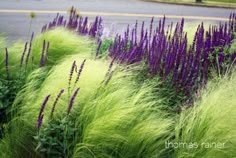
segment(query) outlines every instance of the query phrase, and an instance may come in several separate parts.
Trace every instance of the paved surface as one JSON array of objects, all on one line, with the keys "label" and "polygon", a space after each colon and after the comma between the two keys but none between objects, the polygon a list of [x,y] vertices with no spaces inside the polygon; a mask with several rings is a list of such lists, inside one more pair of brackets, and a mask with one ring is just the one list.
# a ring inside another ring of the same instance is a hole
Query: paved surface
[{"label": "paved surface", "polygon": [[146,2],[139,0],[0,0],[0,33],[4,33],[8,37],[9,41],[14,41],[20,39],[26,40],[30,27],[30,20],[29,13],[32,9],[36,13],[36,17],[37,18],[33,19],[31,31],[40,32],[41,28],[43,24],[47,23],[55,17],[56,12],[60,12],[64,15],[70,6],[75,6],[83,14],[88,16],[92,19],[97,15],[102,15],[104,18],[105,27],[109,29],[112,24],[116,27],[117,31],[121,31],[128,24],[134,24],[136,20],[141,21],[149,22],[151,16],[155,16],[156,20],[165,14],[168,19],[168,23],[171,21],[175,22],[180,21],[180,17],[185,17],[187,22],[194,22],[199,23],[202,21],[207,21],[207,23],[217,23],[220,21],[224,21],[228,18],[229,14],[235,10],[230,9],[210,8],[206,8],[187,6],[161,4],[150,2]]}]

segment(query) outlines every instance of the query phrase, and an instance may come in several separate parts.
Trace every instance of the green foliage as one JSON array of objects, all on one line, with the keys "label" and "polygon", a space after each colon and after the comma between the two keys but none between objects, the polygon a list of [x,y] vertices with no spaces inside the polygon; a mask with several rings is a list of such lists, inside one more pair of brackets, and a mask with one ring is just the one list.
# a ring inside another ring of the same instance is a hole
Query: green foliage
[{"label": "green foliage", "polygon": [[132,79],[135,83],[135,86],[139,87],[146,83],[148,83],[153,86],[149,93],[152,93],[152,95],[158,97],[155,99],[160,99],[161,97],[161,102],[158,106],[159,109],[172,113],[178,113],[181,106],[186,103],[191,101],[190,96],[194,97],[193,96],[192,94],[188,97],[186,97],[186,95],[183,90],[179,89],[176,89],[175,85],[171,82],[171,75],[166,78],[166,79],[161,81],[160,77],[157,76],[159,75],[151,76],[153,75],[147,73],[148,69],[146,65],[147,64],[141,64],[141,66],[132,66],[134,67],[128,69],[129,73],[132,73]]},{"label": "green foliage", "polygon": [[50,45],[46,64],[49,66],[55,65],[56,64],[61,60],[68,55],[79,54],[81,54],[85,56],[89,56],[95,48],[92,43],[92,41],[85,37],[79,36],[70,31],[63,28],[59,28],[45,32],[41,34],[35,38],[32,47],[32,56],[34,56],[34,63],[37,67],[39,65],[43,43],[44,40],[50,43]]},{"label": "green foliage", "polygon": [[[104,84],[104,78],[108,69],[109,63],[99,60],[87,60],[79,81],[75,87],[80,87],[81,91],[75,101],[71,115],[76,125],[68,131],[73,131],[74,127],[78,130],[75,133],[75,138],[70,141],[66,139],[54,139],[51,129],[57,130],[56,134],[63,133],[63,129],[62,122],[57,122],[50,123],[50,112],[52,107],[53,99],[49,101],[44,113],[44,123],[37,140],[31,138],[38,133],[35,131],[36,119],[43,99],[46,95],[51,94],[51,98],[55,98],[61,88],[67,89],[70,69],[72,61],[76,59],[77,63],[81,63],[84,58],[77,55],[73,55],[51,69],[49,73],[41,69],[34,72],[29,79],[25,87],[17,97],[14,103],[14,107],[19,109],[17,115],[14,119],[13,126],[21,122],[30,126],[23,130],[29,135],[20,135],[14,139],[16,143],[12,144],[5,137],[0,145],[5,146],[6,150],[3,154],[8,153],[11,145],[15,150],[14,156],[24,155],[22,144],[26,144],[30,138],[32,142],[28,151],[32,155],[37,155],[34,150],[39,143],[40,145],[38,149],[45,152],[57,150],[57,148],[49,147],[46,142],[54,141],[59,144],[66,140],[66,150],[73,154],[73,157],[106,157],[143,157],[144,155],[147,157],[162,156],[167,152],[164,145],[165,141],[169,139],[171,131],[173,131],[173,121],[167,115],[163,113],[157,108],[161,101],[151,94],[152,85],[144,82],[143,86],[135,87],[132,80],[129,79],[129,76],[124,76],[122,71],[114,73],[113,77],[108,84]],[[55,110],[55,118],[60,118],[64,116],[66,108],[68,104],[68,99],[69,91],[65,91],[65,94],[61,97]],[[9,137],[17,135],[18,131],[23,129],[19,126],[15,126],[19,128],[8,132]],[[71,84],[74,81],[76,76],[73,76]],[[73,145],[68,147],[68,142]],[[61,148],[63,145],[55,147]],[[45,151],[46,147],[49,150]],[[55,138],[62,138],[60,136]]]},{"label": "green foliage", "polygon": [[150,94],[152,86],[148,83],[144,84],[140,87],[134,87],[133,83],[126,79],[113,78],[110,83],[99,91],[97,96],[93,100],[81,105],[80,112],[80,116],[76,119],[77,127],[82,131],[80,142],[77,142],[75,152],[73,157],[148,157],[163,157],[167,152],[164,145],[165,141],[170,138],[173,121],[166,115],[159,111],[157,107],[160,101],[157,97]]},{"label": "green foliage", "polygon": [[77,129],[73,127],[75,126],[73,122],[68,116],[65,117],[61,119],[52,119],[47,122],[42,129],[39,130],[38,135],[34,137],[37,143],[36,151],[40,153],[43,157],[71,157],[74,145],[75,139],[75,133]]},{"label": "green foliage", "polygon": [[235,36],[235,37],[233,41],[230,49],[230,53],[235,53],[236,51],[236,32],[234,36]]},{"label": "green foliage", "polygon": [[[39,67],[41,56],[43,45],[43,41],[49,42],[50,44],[49,50],[47,58],[46,66],[52,66],[59,62],[62,59],[68,55],[79,54],[83,54],[84,56],[88,56],[93,52],[91,51],[96,49],[93,47],[92,41],[87,38],[76,35],[72,32],[62,28],[56,28],[58,29],[51,30],[35,37],[32,42],[32,49],[30,55],[29,60],[27,64],[25,62],[26,58],[27,50],[25,55],[22,68],[20,68],[20,64],[22,53],[24,49],[24,44],[20,42],[16,43],[8,49],[9,55],[9,71],[10,77],[15,79],[19,77],[18,74],[21,73],[25,73],[26,76]],[[3,77],[6,76],[5,59],[5,50],[0,52],[0,73],[3,74]]]},{"label": "green foliage", "polygon": [[12,104],[18,92],[21,88],[22,86],[22,82],[19,80],[4,80],[0,79],[0,109],[2,108],[6,108]]},{"label": "green foliage", "polygon": [[[174,157],[188,158],[197,157],[209,158],[213,157],[217,158],[228,157],[234,157],[236,154],[235,150],[236,146],[236,128],[235,124],[236,108],[236,88],[235,84],[236,80],[236,74],[234,71],[233,75],[228,78],[225,78],[219,81],[213,81],[209,83],[206,90],[202,93],[202,98],[195,103],[196,104],[194,108],[187,110],[181,114],[180,118],[176,127],[176,138],[175,142],[180,143],[195,143],[199,146],[196,148],[191,148],[181,147],[176,149]],[[215,146],[214,143],[220,144],[219,146]]]},{"label": "green foliage", "polygon": [[111,43],[114,42],[110,39],[104,39],[102,42],[102,44],[100,50],[99,55],[103,56],[106,55],[107,52]]},{"label": "green foliage", "polygon": [[[10,79],[18,79],[20,74],[24,73],[25,72],[21,69],[20,68],[20,62],[21,54],[24,48],[24,46],[22,42],[16,42],[18,43],[14,43],[11,47],[8,48],[9,58],[8,62],[9,74]],[[0,53],[0,69],[1,77],[2,79],[6,79],[6,71],[5,60],[6,58],[5,53],[5,49],[3,49]]]},{"label": "green foliage", "polygon": [[[156,157],[179,157],[183,158],[198,157],[209,158],[214,157],[218,158],[235,156],[236,140],[236,128],[235,124],[236,108],[236,99],[235,90],[236,74],[217,82],[213,81],[209,83],[201,98],[195,102],[195,106],[183,111],[179,116],[175,113],[167,113],[171,110],[182,105],[187,100],[193,102],[179,91],[175,90],[169,83],[167,77],[164,84],[157,76],[147,76],[147,68],[137,66],[127,69],[114,64],[112,69],[108,73],[110,61],[104,60],[95,60],[91,56],[95,51],[91,41],[86,38],[77,36],[72,32],[59,28],[39,35],[33,40],[32,53],[33,60],[26,66],[19,68],[21,54],[23,43],[16,44],[9,49],[9,58],[10,79],[6,80],[5,76],[1,76],[0,85],[0,106],[9,107],[12,115],[10,122],[4,124],[4,137],[0,141],[0,157],[7,158],[17,157],[21,158],[30,157],[38,158],[45,157],[69,157],[78,158],[83,157],[88,158],[96,157],[100,158],[141,157],[147,158]],[[166,141],[181,143],[194,143],[199,144],[204,143],[225,143],[225,148],[166,148]],[[42,49],[43,40],[50,41],[50,46],[46,66],[38,68]],[[38,131],[36,127],[38,114],[43,100],[49,93],[51,96],[44,111],[43,125]],[[77,87],[81,88],[79,94],[76,98],[70,115],[66,115],[66,111],[72,93]],[[66,90],[58,100],[53,119],[51,115],[52,107],[60,89]],[[4,53],[0,53],[0,73],[5,75],[4,59]],[[106,40],[101,47],[100,54],[104,54],[108,48],[111,41]],[[80,64],[86,59],[79,81],[75,83]],[[76,60],[76,69],[69,84],[69,78],[72,62]],[[107,82],[110,74],[111,79]]]}]

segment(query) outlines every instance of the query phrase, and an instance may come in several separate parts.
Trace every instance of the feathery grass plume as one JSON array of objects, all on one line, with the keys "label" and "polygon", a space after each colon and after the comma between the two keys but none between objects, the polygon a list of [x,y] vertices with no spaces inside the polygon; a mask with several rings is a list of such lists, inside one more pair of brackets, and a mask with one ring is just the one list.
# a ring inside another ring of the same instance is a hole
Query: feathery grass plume
[{"label": "feathery grass plume", "polygon": [[[49,67],[45,67],[38,69],[34,70],[28,77],[26,83],[24,87],[17,96],[13,105],[12,109],[18,113],[12,119],[11,126],[14,126],[14,131],[7,131],[7,138],[3,138],[4,143],[1,141],[0,146],[4,144],[4,149],[9,148],[1,154],[12,152],[8,150],[14,149],[14,153],[10,154],[13,157],[17,157],[20,153],[26,157],[29,155],[35,155],[35,150],[34,142],[36,140],[31,140],[32,137],[36,135],[35,125],[37,121],[40,107],[42,100],[48,95],[49,91],[52,99],[57,97],[59,91],[68,85],[68,77],[65,73],[69,72],[71,68],[71,64],[75,59],[82,64],[86,55],[86,65],[83,69],[83,75],[81,75],[77,86],[82,87],[80,90],[80,97],[76,97],[74,100],[74,105],[77,105],[77,101],[81,105],[82,105],[91,100],[96,93],[96,88],[97,90],[103,80],[107,70],[109,63],[105,61],[95,61],[88,58],[91,53],[88,51],[83,53],[90,54],[88,55],[80,54],[76,54],[69,56],[65,58],[56,65],[51,68]],[[57,110],[55,110],[53,114],[55,118],[61,118],[65,113],[67,109],[69,101],[67,96],[69,95],[67,91],[64,91],[64,95],[61,96],[57,103]],[[47,123],[50,118],[50,116],[54,100],[50,99],[47,104],[44,110],[44,115],[43,122]],[[73,106],[73,112],[69,115],[73,115],[74,112],[79,111],[80,106]],[[24,127],[24,132],[19,132],[21,133],[18,137],[19,130],[22,131],[22,127]],[[14,143],[11,143],[12,141],[11,137],[14,138]],[[26,143],[29,145],[23,146],[21,145]],[[32,149],[27,149],[30,147]]]},{"label": "feathery grass plume", "polygon": [[156,108],[160,101],[159,99],[153,99],[154,95],[149,92],[153,87],[147,83],[142,86],[134,86],[132,81],[122,75],[115,73],[113,77],[107,85],[99,90],[93,101],[87,101],[86,104],[81,104],[80,115],[76,118],[77,124],[77,128],[81,130],[82,133],[78,136],[80,142],[78,142],[74,152],[73,157],[141,157],[161,157],[168,153],[165,149],[165,141],[169,139],[171,135],[172,126],[173,122],[163,113]]},{"label": "feathery grass plume", "polygon": [[[31,66],[27,66],[27,72],[26,77],[35,69],[39,67],[40,59],[41,59],[42,45],[43,41],[50,41],[46,47],[51,49],[46,49],[45,61],[47,61],[47,66],[53,66],[66,56],[75,54],[79,53],[84,55],[84,57],[88,57],[91,53],[87,53],[95,49],[95,46],[91,40],[87,38],[76,35],[72,32],[62,28],[57,28],[57,29],[46,32],[42,34],[38,35],[34,38],[34,34],[32,34],[30,42],[28,44],[28,49],[25,54],[25,58],[23,63]],[[24,50],[24,43],[18,42],[12,46],[8,48],[9,54],[9,70],[11,73],[11,77],[16,78],[18,77],[20,63],[22,56],[22,50]],[[5,75],[5,53],[0,53],[0,72]],[[33,58],[33,64],[30,59],[31,55]],[[60,34],[60,36],[57,35]],[[30,45],[31,42],[31,47]]]},{"label": "feathery grass plume", "polygon": [[91,55],[87,52],[93,52],[91,51],[95,49],[95,45],[92,44],[92,40],[86,37],[82,37],[75,34],[71,31],[67,30],[64,28],[57,28],[43,33],[37,36],[34,40],[32,48],[33,55],[35,58],[35,63],[33,64],[37,65],[40,61],[41,55],[42,44],[44,40],[50,42],[50,49],[46,49],[47,55],[44,56],[47,57],[47,66],[52,66],[59,62],[62,59],[68,55],[71,55],[79,53],[85,55],[83,56],[87,56]]},{"label": "feathery grass plume", "polygon": [[64,92],[64,89],[62,89],[58,94],[53,104],[51,112],[50,117],[53,118],[53,114],[55,110],[55,108],[61,96]]},{"label": "feathery grass plume", "polygon": [[[213,80],[209,82],[206,89],[203,93],[201,99],[195,102],[196,106],[183,112],[180,116],[180,118],[176,127],[176,134],[174,142],[178,144],[183,143],[188,144],[183,147],[176,148],[173,156],[178,158],[201,157],[213,157],[217,158],[228,157],[234,157],[236,154],[236,128],[235,124],[236,114],[236,88],[235,84],[236,80],[236,72],[234,71],[232,75],[227,76],[219,81],[215,81]],[[191,144],[195,143],[197,147],[191,148]]]},{"label": "feathery grass plume", "polygon": [[80,88],[77,88],[74,92],[69,101],[68,107],[67,110],[67,115],[69,115],[71,111],[73,105],[76,97],[78,93]]},{"label": "feathery grass plume", "polygon": [[[154,87],[147,83],[140,86],[134,86],[134,82],[125,77],[124,72],[116,72],[106,86],[101,85],[110,63],[105,61],[86,59],[86,65],[83,69],[83,75],[80,76],[78,87],[81,87],[80,92],[80,97],[74,98],[74,105],[78,104],[81,106],[73,106],[73,112],[69,115],[76,120],[76,128],[79,129],[73,143],[77,144],[73,152],[73,157],[91,157],[91,152],[98,157],[160,157],[166,154],[165,145],[165,141],[169,139],[173,130],[173,121],[164,113],[157,109],[161,102],[157,97],[150,93]],[[69,56],[51,69],[50,72],[40,69],[35,70],[29,77],[29,80],[22,91],[17,97],[14,107],[18,109],[18,113],[14,119],[14,130],[8,132],[8,137],[4,139],[4,143],[0,142],[0,147],[4,146],[5,151],[1,154],[3,155],[9,152],[13,148],[15,152],[10,154],[14,157],[20,154],[27,157],[27,155],[38,155],[35,152],[34,140],[29,140],[35,133],[35,125],[42,100],[50,91],[51,97],[56,97],[59,91],[68,84],[68,76],[63,75],[72,69],[70,63],[75,59],[81,63],[85,60],[82,54]],[[65,91],[65,95],[61,96],[58,102],[57,110],[54,112],[55,116],[61,116],[68,105],[69,99],[65,96],[69,93]],[[43,113],[44,118],[44,123],[48,121],[53,104],[53,100],[49,99]],[[21,126],[16,124],[26,125],[23,131]],[[14,136],[14,144],[9,138]],[[17,136],[19,129],[21,135]]]}]

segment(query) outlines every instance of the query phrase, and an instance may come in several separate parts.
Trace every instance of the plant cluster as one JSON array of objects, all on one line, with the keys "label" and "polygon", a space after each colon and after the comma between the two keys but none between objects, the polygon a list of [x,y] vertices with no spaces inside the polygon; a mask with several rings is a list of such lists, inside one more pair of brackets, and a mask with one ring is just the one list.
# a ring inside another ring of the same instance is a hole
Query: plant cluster
[{"label": "plant cluster", "polygon": [[102,35],[103,29],[102,18],[97,16],[94,21],[90,24],[89,25],[88,17],[83,18],[83,17],[78,14],[77,10],[73,7],[70,9],[70,13],[68,21],[64,18],[64,16],[57,14],[57,15],[52,22],[50,22],[42,27],[42,32],[52,29],[56,27],[64,27],[73,30],[79,34],[82,35],[87,35],[96,38],[100,38]]},{"label": "plant cluster", "polygon": [[193,42],[189,44],[187,33],[184,32],[184,19],[174,27],[172,23],[166,30],[165,20],[166,21],[165,17],[159,21],[159,25],[155,28],[153,28],[154,19],[152,18],[150,25],[148,29],[145,28],[144,21],[142,24],[140,33],[138,33],[138,25],[137,21],[133,29],[128,26],[123,35],[117,35],[114,40],[109,49],[109,55],[120,63],[130,64],[139,63],[143,61],[146,73],[146,76],[150,76],[152,77],[157,75],[162,78],[163,81],[167,81],[175,86],[178,91],[183,91],[187,96],[197,89],[200,86],[205,85],[209,77],[210,71],[213,67],[217,70],[220,75],[226,72],[230,66],[235,63],[236,56],[236,52],[231,52],[229,51],[234,38],[234,33],[236,30],[236,14],[232,12],[228,23],[217,25],[219,26],[210,26],[208,30],[205,30],[203,23],[199,25],[194,36]]},{"label": "plant cluster", "polygon": [[[1,105],[8,108],[11,115],[4,117],[5,121],[0,140],[0,157],[6,158],[21,157],[55,157],[90,158],[94,157],[109,158],[158,157],[163,158],[171,157],[181,158],[202,157],[211,158],[234,157],[236,145],[235,127],[236,105],[235,87],[236,76],[234,68],[235,56],[235,45],[234,34],[236,30],[236,14],[231,14],[228,23],[212,26],[206,31],[203,24],[199,25],[194,37],[193,42],[189,44],[188,35],[184,31],[184,19],[174,27],[172,23],[166,30],[165,21],[165,16],[154,30],[154,18],[147,30],[142,23],[140,34],[138,31],[138,22],[131,30],[129,25],[123,36],[118,34],[114,39],[102,39],[102,20],[98,16],[92,24],[88,26],[88,18],[83,19],[72,6],[68,22],[59,14],[52,22],[44,26],[40,35],[32,36],[29,43],[16,45],[11,48],[2,51],[0,63],[0,91]],[[167,106],[173,111],[173,105],[182,104],[183,96],[186,101],[175,114],[162,108]],[[215,69],[223,78],[213,78],[210,72]],[[198,98],[192,100],[191,92],[198,92]],[[205,88],[199,93],[199,89],[203,84]],[[231,73],[227,73],[228,67],[232,67]],[[217,143],[224,144],[216,147],[212,145]],[[95,39],[97,46],[93,47]],[[86,35],[82,37],[77,35]]]}]

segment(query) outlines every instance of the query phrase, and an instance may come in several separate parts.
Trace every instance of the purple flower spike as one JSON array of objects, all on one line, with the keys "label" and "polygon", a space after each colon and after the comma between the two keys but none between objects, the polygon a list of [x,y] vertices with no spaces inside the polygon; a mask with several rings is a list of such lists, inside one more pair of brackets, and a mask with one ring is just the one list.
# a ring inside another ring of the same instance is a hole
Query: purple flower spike
[{"label": "purple flower spike", "polygon": [[34,32],[32,32],[30,42],[32,43],[34,36]]},{"label": "purple flower spike", "polygon": [[38,130],[41,126],[43,117],[43,113],[47,103],[50,97],[50,95],[46,96],[41,106],[40,111],[38,117]]},{"label": "purple flower spike", "polygon": [[37,129],[39,130],[41,127],[43,122],[44,114],[43,114],[38,118],[37,123]]},{"label": "purple flower spike", "polygon": [[96,57],[98,57],[101,47],[102,43],[102,40],[99,40],[98,45],[96,52]]},{"label": "purple flower spike", "polygon": [[24,50],[21,57],[20,63],[20,67],[22,67],[24,59],[25,54],[27,49],[28,42],[26,42],[24,48]]},{"label": "purple flower spike", "polygon": [[5,48],[6,53],[5,56],[5,62],[6,74],[7,80],[9,77],[9,55],[8,50],[9,49]]},{"label": "purple flower spike", "polygon": [[47,42],[46,50],[44,60],[45,64],[46,63],[48,58],[48,53],[50,45],[50,44],[51,43]]},{"label": "purple flower spike", "polygon": [[74,61],[71,67],[69,78],[68,87],[68,93],[70,90],[71,82],[73,74],[76,68],[76,61]]},{"label": "purple flower spike", "polygon": [[51,111],[51,115],[50,115],[52,119],[53,115],[53,114],[55,110],[56,104],[57,106],[58,101],[63,93],[64,93],[64,89],[62,89],[57,96],[53,104],[52,110]]},{"label": "purple flower spike", "polygon": [[67,111],[68,116],[69,115],[73,105],[76,97],[80,89],[81,88],[77,88],[74,92],[70,99]]},{"label": "purple flower spike", "polygon": [[27,67],[28,63],[30,56],[31,52],[32,42],[30,42],[28,51],[25,62],[25,63]]},{"label": "purple flower spike", "polygon": [[85,58],[84,60],[80,66],[80,68],[78,72],[77,77],[75,81],[75,86],[76,84],[79,80],[80,77],[85,64],[86,60]]},{"label": "purple flower spike", "polygon": [[43,46],[41,54],[40,65],[40,67],[44,66],[45,63],[44,58],[45,54],[44,56],[45,52],[46,42],[45,39],[43,42]]}]

